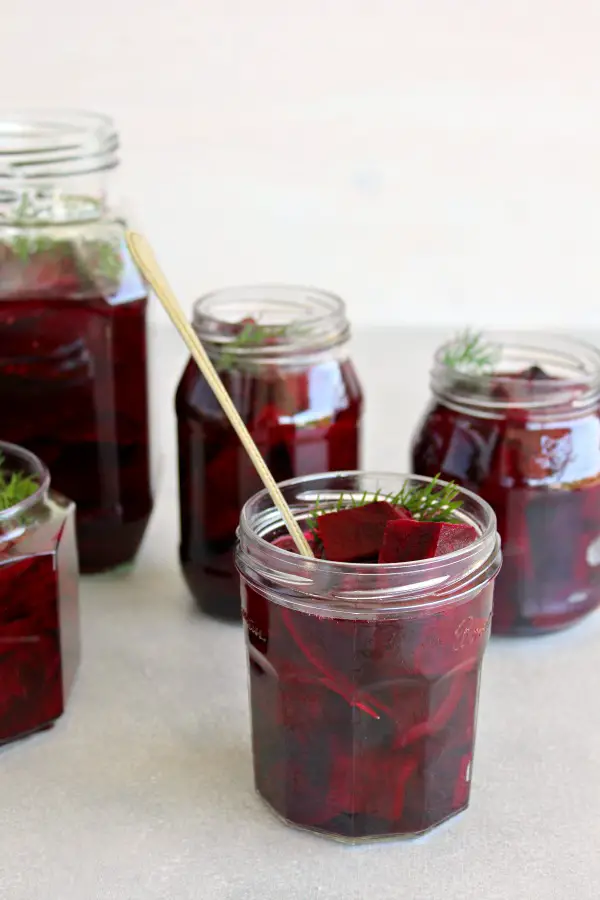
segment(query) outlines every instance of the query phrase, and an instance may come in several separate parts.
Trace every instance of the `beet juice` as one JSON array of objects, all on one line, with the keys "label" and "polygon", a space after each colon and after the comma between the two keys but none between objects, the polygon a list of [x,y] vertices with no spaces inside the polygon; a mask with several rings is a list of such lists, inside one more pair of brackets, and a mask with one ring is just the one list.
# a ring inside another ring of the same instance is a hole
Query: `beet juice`
[{"label": "beet juice", "polygon": [[414,438],[412,456],[414,471],[425,476],[439,473],[478,493],[495,509],[502,542],[503,566],[495,587],[493,632],[504,634],[539,634],[563,628],[595,609],[600,604],[600,354],[595,348],[573,340],[547,335],[497,335],[493,337],[462,335],[437,351],[432,376],[433,401]]},{"label": "beet juice", "polygon": [[[361,389],[347,351],[349,331],[343,302],[335,296],[305,288],[271,286],[224,290],[208,295],[195,303],[193,325],[212,358],[227,389],[276,480],[331,469],[355,469],[358,465],[362,400]],[[199,608],[212,616],[235,620],[240,618],[239,579],[233,562],[236,533],[242,504],[262,486],[260,480],[212,392],[192,360],[181,378],[176,398],[178,425],[181,529],[180,557],[184,576]]]},{"label": "beet juice", "polygon": [[63,497],[48,491],[50,479],[47,470],[37,458],[23,449],[7,443],[0,443],[0,744],[49,726],[63,713],[79,661],[78,581],[74,505]]},{"label": "beet juice", "polygon": [[[426,832],[469,806],[480,674],[492,612],[493,581],[501,563],[493,510],[470,492],[457,491],[450,524],[422,521],[422,508],[410,500],[429,486],[431,479],[360,473],[339,473],[296,479],[280,486],[315,552],[314,560],[299,555],[264,490],[247,502],[241,517],[237,563],[240,571],[248,658],[254,771],[256,790],[273,811],[287,823],[349,842]],[[443,498],[446,487],[439,482],[428,502],[437,494]]]},{"label": "beet juice", "polygon": [[77,532],[82,572],[102,571],[131,561],[140,545],[152,507],[147,370],[146,291],[124,245],[124,223],[107,212],[105,192],[106,170],[116,165],[117,138],[110,120],[83,114],[56,120],[47,113],[32,121],[20,117],[0,125],[0,171],[6,176],[0,204],[0,401],[3,410],[2,437],[27,447],[42,459],[52,472],[53,486],[77,502]]}]

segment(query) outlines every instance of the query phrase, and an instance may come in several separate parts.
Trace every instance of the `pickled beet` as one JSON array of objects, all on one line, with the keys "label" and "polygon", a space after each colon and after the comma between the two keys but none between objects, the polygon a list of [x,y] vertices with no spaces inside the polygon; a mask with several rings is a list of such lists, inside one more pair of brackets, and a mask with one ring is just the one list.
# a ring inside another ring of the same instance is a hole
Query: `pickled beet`
[{"label": "pickled beet", "polygon": [[24,446],[39,456],[51,471],[53,486],[77,502],[77,534],[82,572],[97,572],[130,561],[140,545],[152,507],[150,467],[146,345],[146,298],[113,303],[75,278],[66,261],[59,265],[51,254],[47,260],[33,258],[27,284],[21,284],[7,263],[2,265],[0,289],[0,404],[3,410],[2,438]]},{"label": "pickled beet", "polygon": [[383,563],[406,562],[434,557],[453,552],[469,545],[476,537],[476,530],[468,525],[449,523],[415,521],[407,518],[400,518],[395,521],[389,521],[386,526],[378,561]]},{"label": "pickled beet", "polygon": [[62,499],[54,498],[49,501],[38,526],[34,521],[23,536],[7,543],[0,533],[0,744],[49,726],[63,713],[79,661],[79,633],[77,563],[73,510]]},{"label": "pickled beet", "polygon": [[[491,376],[487,397],[513,404],[498,408],[487,407],[485,395],[480,398],[473,395],[473,409],[436,401],[427,412],[412,445],[412,467],[416,473],[429,476],[439,473],[476,492],[494,508],[502,541],[503,565],[495,586],[493,629],[496,633],[533,634],[557,630],[580,618],[600,605],[600,554],[595,550],[600,534],[600,416],[597,402],[578,407],[565,402],[546,411],[528,407],[524,401],[538,399],[536,384],[550,391],[555,380],[540,367],[534,365],[516,375]],[[583,396],[584,386],[571,388],[572,397]]]},{"label": "pickled beet", "polygon": [[[181,535],[180,558],[185,579],[199,607],[214,617],[236,620],[240,618],[239,582],[234,562],[234,550],[240,511],[245,501],[261,488],[262,484],[238,438],[221,411],[211,390],[191,361],[183,374],[176,396],[178,425]],[[349,361],[326,360],[296,367],[260,366],[245,371],[234,368],[221,373],[222,379],[267,463],[276,481],[321,471],[357,469],[359,460],[359,425],[363,398],[353,368]]]},{"label": "pickled beet", "polygon": [[324,557],[330,561],[349,562],[358,562],[372,558],[375,562],[382,544],[386,527],[390,521],[404,518],[405,512],[399,510],[387,502],[379,501],[352,508],[342,509],[318,517],[317,532],[324,549]]},{"label": "pickled beet", "polygon": [[258,792],[283,819],[295,825],[350,840],[422,833],[467,807],[470,791],[480,670],[491,618],[492,588],[491,583],[467,600],[437,611],[427,609],[388,618],[331,618],[281,606],[244,582],[242,588],[249,655],[250,693],[255,781]]}]

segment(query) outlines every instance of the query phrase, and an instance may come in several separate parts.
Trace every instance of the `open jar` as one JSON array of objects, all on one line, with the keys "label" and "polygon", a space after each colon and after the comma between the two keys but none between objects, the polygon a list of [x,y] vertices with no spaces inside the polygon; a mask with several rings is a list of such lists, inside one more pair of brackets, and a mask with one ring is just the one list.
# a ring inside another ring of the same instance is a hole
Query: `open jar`
[{"label": "open jar", "polygon": [[[225,289],[205,296],[194,305],[193,326],[215,364],[234,403],[277,481],[325,470],[354,469],[359,465],[362,395],[356,373],[348,355],[349,327],[342,299],[310,288],[275,285]],[[178,426],[181,530],[180,557],[184,576],[199,608],[217,618],[240,619],[239,581],[234,562],[236,531],[242,506],[261,486],[261,481],[208,384],[192,359],[184,372],[175,397]]]},{"label": "open jar", "polygon": [[109,208],[108,177],[117,164],[118,136],[110,119],[89,113],[16,113],[0,120],[0,403],[2,407],[2,437],[28,448],[39,456],[52,472],[53,486],[77,503],[77,532],[82,572],[96,572],[131,562],[141,542],[152,507],[150,471],[146,319],[147,291],[129,256],[124,240],[124,222]]},{"label": "open jar", "polygon": [[[248,656],[254,773],[257,792],[285,822],[347,841],[416,835],[429,830],[467,807],[470,793],[480,672],[492,613],[493,582],[501,560],[493,510],[483,501],[462,489],[460,519],[476,529],[476,538],[466,547],[438,557],[412,562],[381,564],[339,563],[302,557],[272,544],[287,532],[280,516],[265,490],[253,497],[242,510],[237,558],[240,573]],[[321,510],[343,495],[345,504],[378,491],[385,493],[429,482],[412,476],[341,472],[294,479],[279,486],[303,529],[318,499]]]},{"label": "open jar", "polygon": [[442,346],[436,353],[431,382],[434,399],[417,430],[412,447],[413,470],[422,475],[440,474],[480,494],[495,510],[502,542],[503,566],[495,588],[493,632],[504,634],[538,634],[563,628],[595,609],[600,603],[600,351],[573,339],[551,335],[500,333],[480,337],[480,364],[461,361],[463,337]]},{"label": "open jar", "polygon": [[72,502],[50,491],[50,476],[44,465],[32,453],[11,444],[0,442],[0,468],[3,484],[14,476],[33,480],[33,491],[11,505],[6,504],[2,493],[0,507],[0,744],[49,726],[63,713],[79,661],[78,571],[75,532],[75,508]]}]

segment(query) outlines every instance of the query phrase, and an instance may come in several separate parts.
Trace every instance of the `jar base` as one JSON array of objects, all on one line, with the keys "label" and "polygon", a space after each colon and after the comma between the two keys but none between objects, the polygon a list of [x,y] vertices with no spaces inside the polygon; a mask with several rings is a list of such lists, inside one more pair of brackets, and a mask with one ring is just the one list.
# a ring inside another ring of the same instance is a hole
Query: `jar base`
[{"label": "jar base", "polygon": [[242,621],[239,581],[237,577],[226,575],[216,575],[208,571],[206,567],[194,562],[181,560],[181,565],[184,579],[193,598],[196,609],[201,613],[220,621],[238,623]]},{"label": "jar base", "polygon": [[492,618],[492,637],[499,638],[526,638],[541,637],[559,633],[574,628],[592,615],[598,609],[592,609],[575,618],[563,619],[556,621],[549,625],[546,624],[534,625],[527,623],[523,623],[510,627],[495,624]]},{"label": "jar base", "polygon": [[151,513],[133,522],[108,522],[104,519],[100,522],[87,521],[79,522],[77,526],[77,536],[79,552],[80,570],[81,575],[87,575],[130,570],[142,542]]},{"label": "jar base", "polygon": [[388,834],[378,834],[355,836],[344,835],[327,829],[297,823],[287,818],[274,808],[268,800],[255,788],[256,795],[271,815],[286,826],[346,845],[354,845],[398,841],[412,841],[424,837],[450,821],[464,814],[468,808],[468,802],[461,808],[451,812],[447,816],[435,823],[419,831]]}]

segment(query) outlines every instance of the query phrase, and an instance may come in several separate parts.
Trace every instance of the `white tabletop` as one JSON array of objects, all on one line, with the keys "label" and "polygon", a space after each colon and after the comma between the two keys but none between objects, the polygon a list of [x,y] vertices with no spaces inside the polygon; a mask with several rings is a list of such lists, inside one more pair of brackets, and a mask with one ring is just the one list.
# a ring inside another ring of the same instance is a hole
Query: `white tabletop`
[{"label": "white tabletop", "polygon": [[[600,888],[600,613],[562,635],[528,640],[491,640],[484,664],[472,800],[468,811],[423,839],[350,847],[288,828],[272,817],[252,791],[244,649],[241,627],[217,623],[194,613],[177,565],[178,536],[174,429],[171,396],[186,354],[168,328],[161,337],[161,439],[165,457],[157,507],[138,564],[130,575],[87,578],[82,582],[83,662],[67,713],[53,729],[0,751],[0,899],[8,900],[313,900],[599,900]],[[406,468],[408,436],[427,397],[427,366],[440,334],[391,330],[358,334],[354,351],[368,399],[365,467],[401,471]]]}]

